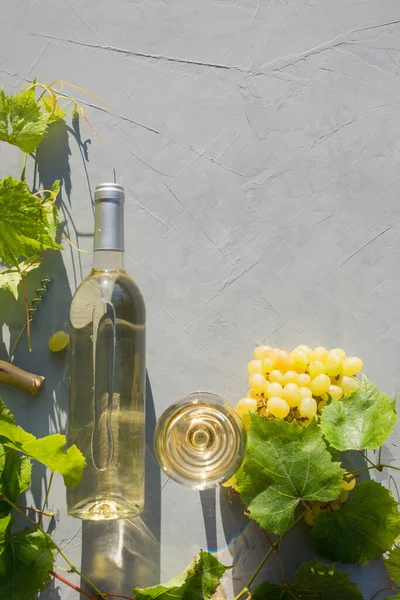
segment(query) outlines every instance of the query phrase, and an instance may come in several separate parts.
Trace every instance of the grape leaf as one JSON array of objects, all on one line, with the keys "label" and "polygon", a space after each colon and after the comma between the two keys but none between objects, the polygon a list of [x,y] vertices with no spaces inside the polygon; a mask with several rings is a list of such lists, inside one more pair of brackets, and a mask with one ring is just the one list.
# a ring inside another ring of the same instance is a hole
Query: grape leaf
[{"label": "grape leaf", "polygon": [[172,598],[175,600],[208,600],[218,587],[220,580],[226,569],[214,556],[209,553],[201,550],[199,556],[193,560],[184,572],[167,582],[167,583],[143,589],[134,587],[133,592],[135,596],[135,600],[151,600],[155,599],[164,600],[169,600]]},{"label": "grape leaf", "polygon": [[[0,444],[0,498],[3,491],[5,496],[14,503],[23,492],[29,488],[31,479],[31,463],[30,459],[26,457],[22,457],[14,450],[6,448]],[[10,504],[4,500],[0,500],[0,518],[8,515],[11,510]]]},{"label": "grape leaf", "polygon": [[292,582],[286,585],[277,585],[267,582],[261,583],[251,596],[252,600],[354,600],[363,600],[363,597],[356,584],[349,579],[349,575],[337,570],[332,565],[328,565],[315,561],[303,563],[296,573],[295,577]]},{"label": "grape leaf", "polygon": [[8,177],[0,181],[0,259],[12,266],[18,267],[20,256],[26,257],[38,253],[47,248],[63,249],[54,239],[54,229],[49,217],[49,211],[42,205],[43,201],[30,193],[28,185],[24,182]]},{"label": "grape leaf", "polygon": [[317,516],[312,532],[312,538],[317,550],[322,556],[345,563],[362,563],[378,556],[390,549],[400,532],[400,515],[398,509],[398,503],[394,500],[390,491],[377,482],[373,481],[363,482],[357,485],[350,500],[339,510],[328,513],[321,513]]},{"label": "grape leaf", "polygon": [[10,600],[35,600],[37,593],[45,588],[50,580],[49,570],[53,569],[55,556],[51,539],[39,530],[27,529],[14,534],[11,530],[13,520],[10,514],[7,518],[0,519],[0,598]]},{"label": "grape leaf", "polygon": [[60,105],[56,96],[48,95],[44,95],[39,102],[39,106],[44,109],[45,112],[48,113],[48,118],[50,123],[64,118],[67,115],[66,110],[62,109]]},{"label": "grape leaf", "polygon": [[395,549],[391,551],[387,558],[384,561],[385,565],[390,577],[394,582],[398,586],[400,586],[400,548],[396,547]]},{"label": "grape leaf", "polygon": [[41,260],[39,256],[33,256],[26,260],[19,263],[18,267],[13,267],[0,271],[0,289],[8,290],[12,293],[16,300],[18,299],[18,287],[21,280],[21,271],[23,271],[25,275],[35,269],[40,265]]},{"label": "grape leaf", "polygon": [[392,431],[397,419],[394,401],[382,392],[364,376],[359,388],[354,394],[340,401],[334,401],[327,405],[322,413],[321,428],[324,435],[330,444],[339,450],[348,450],[375,449],[383,444]]},{"label": "grape leaf", "polygon": [[50,113],[46,112],[42,113],[38,104],[35,98],[35,89],[31,88],[15,95],[7,96],[2,88],[0,91],[0,141],[7,142],[20,148],[23,152],[28,153],[33,152],[37,147],[41,141],[46,131],[49,121]]},{"label": "grape leaf", "polygon": [[72,488],[78,485],[81,479],[86,462],[80,450],[74,445],[65,450],[66,440],[65,436],[60,434],[54,434],[38,439],[31,434],[25,431],[19,426],[2,418],[0,413],[0,439],[4,446],[14,449],[42,463],[55,472],[59,472],[63,476],[65,485]]},{"label": "grape leaf", "polygon": [[238,489],[242,499],[248,506],[250,517],[258,522],[262,528],[281,535],[294,524],[294,511],[300,500],[313,501],[328,501],[337,498],[340,494],[342,477],[345,472],[338,462],[333,462],[315,419],[307,427],[299,426],[294,420],[291,424],[281,420],[260,417],[251,412],[251,426],[248,436],[248,443],[244,463],[236,474]]},{"label": "grape leaf", "polygon": [[48,230],[49,234],[53,239],[56,238],[59,221],[58,217],[59,213],[58,209],[55,203],[60,191],[60,180],[55,180],[51,187],[50,192],[46,192],[44,196],[42,205],[46,211],[47,216],[49,225],[49,229]]}]

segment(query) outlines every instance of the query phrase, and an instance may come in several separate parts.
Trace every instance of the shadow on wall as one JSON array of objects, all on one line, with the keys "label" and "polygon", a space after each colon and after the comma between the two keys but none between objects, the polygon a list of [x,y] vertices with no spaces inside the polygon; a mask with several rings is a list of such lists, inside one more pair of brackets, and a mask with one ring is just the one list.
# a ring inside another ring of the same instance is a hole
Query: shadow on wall
[{"label": "shadow on wall", "polygon": [[[133,587],[147,587],[160,583],[160,531],[161,509],[161,487],[160,472],[153,450],[153,438],[156,420],[153,397],[148,374],[146,384],[146,448],[145,471],[145,506],[143,514],[135,519],[113,520],[104,522],[84,521],[82,531],[82,572],[103,591],[122,594],[131,594]],[[82,580],[81,588],[91,591]]]}]

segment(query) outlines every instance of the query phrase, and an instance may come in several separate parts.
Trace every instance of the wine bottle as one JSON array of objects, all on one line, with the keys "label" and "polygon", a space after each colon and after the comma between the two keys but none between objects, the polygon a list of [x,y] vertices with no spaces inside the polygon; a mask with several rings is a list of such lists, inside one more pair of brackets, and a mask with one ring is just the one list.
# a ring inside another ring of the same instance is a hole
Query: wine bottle
[{"label": "wine bottle", "polygon": [[137,516],[143,510],[144,494],[145,413],[145,307],[142,295],[137,285],[126,273],[123,266],[124,240],[124,224],[123,220],[124,190],[121,186],[114,183],[97,185],[95,192],[95,226],[93,267],[89,275],[79,286],[72,300],[70,312],[70,357],[68,431],[68,443],[77,445],[87,461],[82,480],[76,488],[66,490],[68,511],[71,516],[91,520],[119,519]]}]

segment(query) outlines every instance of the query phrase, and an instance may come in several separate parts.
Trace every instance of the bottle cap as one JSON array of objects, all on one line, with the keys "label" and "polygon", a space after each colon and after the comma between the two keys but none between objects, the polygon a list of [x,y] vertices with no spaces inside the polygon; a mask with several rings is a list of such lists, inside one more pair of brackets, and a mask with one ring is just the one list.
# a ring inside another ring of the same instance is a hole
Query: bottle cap
[{"label": "bottle cap", "polygon": [[103,183],[95,187],[95,202],[96,206],[95,217],[94,250],[111,250],[124,251],[124,229],[123,208],[125,195],[124,189],[121,185],[114,183]]},{"label": "bottle cap", "polygon": [[124,190],[123,186],[115,183],[103,183],[96,186],[94,195],[96,203],[100,201],[111,201],[124,202],[125,197]]}]

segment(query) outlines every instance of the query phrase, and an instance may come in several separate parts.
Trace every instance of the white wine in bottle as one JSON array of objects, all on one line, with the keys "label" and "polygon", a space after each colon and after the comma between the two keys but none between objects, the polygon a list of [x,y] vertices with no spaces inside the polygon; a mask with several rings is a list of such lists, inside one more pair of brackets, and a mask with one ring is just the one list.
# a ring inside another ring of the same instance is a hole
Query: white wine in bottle
[{"label": "white wine in bottle", "polygon": [[142,295],[137,285],[123,269],[124,233],[123,213],[124,189],[119,185],[113,183],[98,185],[95,192],[95,226],[93,267],[91,273],[79,286],[72,300],[70,312],[70,364],[68,430],[68,443],[77,445],[87,461],[82,480],[76,488],[67,490],[68,514],[78,518],[92,520],[119,519],[137,516],[142,511],[144,498],[145,406],[145,308]]}]

